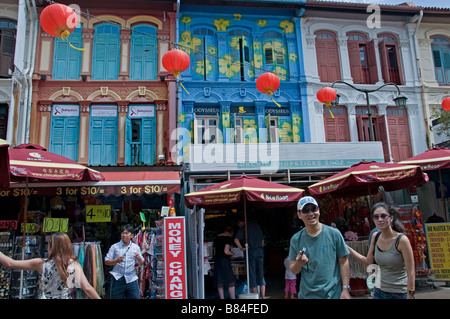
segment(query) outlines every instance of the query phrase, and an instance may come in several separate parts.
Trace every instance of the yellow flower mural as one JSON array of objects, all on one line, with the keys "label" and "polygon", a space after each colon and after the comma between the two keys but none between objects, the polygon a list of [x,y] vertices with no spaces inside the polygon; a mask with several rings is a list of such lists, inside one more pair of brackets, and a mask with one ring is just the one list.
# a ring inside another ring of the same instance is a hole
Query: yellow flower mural
[{"label": "yellow flower mural", "polygon": [[184,123],[185,122],[186,114],[184,112],[180,112],[178,118],[178,119],[180,123]]},{"label": "yellow flower mural", "polygon": [[[206,59],[205,64],[203,60],[196,61],[195,70],[196,73],[204,75],[205,74],[207,75],[211,73],[213,69],[213,66],[210,60]],[[205,67],[206,65],[206,69],[205,71]],[[206,70],[206,74],[205,72]]]},{"label": "yellow flower mural", "polygon": [[285,68],[278,66],[277,66],[273,72],[281,79],[279,80],[286,81],[287,77],[287,70]]},{"label": "yellow flower mural", "polygon": [[289,60],[294,62],[297,61],[298,57],[296,53],[290,53],[289,56]]},{"label": "yellow flower mural", "polygon": [[219,59],[219,72],[226,75],[230,79],[235,73],[240,72],[240,62],[238,61],[232,61],[232,57],[229,55],[224,55],[223,58]]},{"label": "yellow flower mural", "polygon": [[267,21],[265,20],[259,20],[257,24],[258,24],[259,27],[264,27],[267,23]]},{"label": "yellow flower mural", "polygon": [[263,64],[263,59],[262,54],[260,54],[256,53],[255,55],[254,53],[254,60],[252,60],[252,66],[256,68],[261,68]]},{"label": "yellow flower mural", "polygon": [[227,20],[222,18],[219,20],[214,20],[214,24],[216,27],[218,31],[226,31],[226,30],[229,25],[229,20]]},{"label": "yellow flower mural", "polygon": [[289,122],[285,121],[281,126],[280,131],[279,129],[280,142],[284,143],[288,143],[292,142],[292,130],[291,125]]},{"label": "yellow flower mural", "polygon": [[234,19],[236,20],[240,20],[242,17],[242,15],[240,14],[234,14]]},{"label": "yellow flower mural", "polygon": [[190,24],[191,22],[191,18],[187,16],[183,16],[183,18],[181,20],[182,23],[185,24]]},{"label": "yellow flower mural", "polygon": [[251,118],[246,118],[248,119],[244,119],[243,123],[244,135],[245,143],[256,143],[258,142],[257,131],[257,125],[255,120]]},{"label": "yellow flower mural", "polygon": [[285,20],[280,23],[280,27],[283,29],[284,33],[293,33],[294,29],[294,25],[293,23],[288,21],[289,20]]},{"label": "yellow flower mural", "polygon": [[189,31],[183,31],[180,37],[181,41],[179,42],[180,46],[180,49],[184,51],[189,54],[190,54],[190,49],[195,49],[196,46],[200,46],[201,44],[201,39],[194,37],[192,40],[191,36],[191,32]]}]

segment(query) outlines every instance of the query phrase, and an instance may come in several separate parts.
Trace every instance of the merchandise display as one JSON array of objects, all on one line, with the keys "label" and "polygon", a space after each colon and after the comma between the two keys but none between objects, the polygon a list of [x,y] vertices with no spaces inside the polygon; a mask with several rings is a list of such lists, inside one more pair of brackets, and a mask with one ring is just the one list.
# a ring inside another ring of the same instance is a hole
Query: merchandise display
[{"label": "merchandise display", "polygon": [[[8,299],[10,294],[11,274],[11,269],[7,268],[0,264],[0,299]],[[14,232],[0,232],[0,251],[7,256],[11,257],[13,252],[14,236]]]}]

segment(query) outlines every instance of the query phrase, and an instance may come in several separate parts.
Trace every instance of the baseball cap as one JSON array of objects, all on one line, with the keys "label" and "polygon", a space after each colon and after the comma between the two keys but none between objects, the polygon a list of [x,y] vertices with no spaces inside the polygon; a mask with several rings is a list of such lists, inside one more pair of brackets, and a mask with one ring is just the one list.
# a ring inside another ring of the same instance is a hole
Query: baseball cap
[{"label": "baseball cap", "polygon": [[304,208],[305,205],[309,204],[313,204],[317,206],[319,206],[317,202],[313,197],[307,196],[306,197],[302,197],[299,201],[297,207],[299,212],[300,211]]}]

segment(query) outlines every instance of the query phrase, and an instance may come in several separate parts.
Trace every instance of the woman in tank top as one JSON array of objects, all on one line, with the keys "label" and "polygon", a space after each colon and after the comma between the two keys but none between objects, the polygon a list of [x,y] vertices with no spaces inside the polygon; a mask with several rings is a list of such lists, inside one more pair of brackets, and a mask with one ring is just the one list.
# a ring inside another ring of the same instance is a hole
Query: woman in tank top
[{"label": "woman in tank top", "polygon": [[374,299],[413,299],[415,291],[415,273],[413,253],[411,245],[408,238],[403,233],[404,229],[398,212],[383,202],[374,205],[372,209],[372,216],[376,227],[381,231],[373,234],[367,257],[360,254],[350,247],[349,248],[352,256],[361,263],[368,265],[376,263],[375,269],[379,278],[376,282],[374,294]]},{"label": "woman in tank top", "polygon": [[90,284],[86,278],[80,264],[74,256],[72,243],[66,233],[56,233],[50,238],[48,250],[49,255],[47,259],[39,258],[34,258],[26,260],[15,260],[0,253],[0,263],[9,268],[23,270],[30,270],[39,272],[41,274],[40,285],[41,294],[37,298],[44,299],[71,299],[70,293],[74,287],[81,287],[90,299],[101,299],[95,290]]}]

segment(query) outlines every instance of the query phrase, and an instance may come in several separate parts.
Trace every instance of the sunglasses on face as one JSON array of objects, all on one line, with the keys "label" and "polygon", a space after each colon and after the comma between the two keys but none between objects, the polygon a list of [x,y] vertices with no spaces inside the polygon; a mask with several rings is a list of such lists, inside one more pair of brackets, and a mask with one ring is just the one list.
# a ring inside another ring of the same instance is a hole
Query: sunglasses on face
[{"label": "sunglasses on face", "polygon": [[373,215],[373,219],[375,220],[379,220],[380,219],[384,220],[390,216],[387,214],[381,214],[379,215]]},{"label": "sunglasses on face", "polygon": [[318,211],[319,207],[314,205],[315,206],[310,206],[305,208],[302,210],[300,211],[304,214],[308,214],[306,213],[312,212],[314,213]]}]

